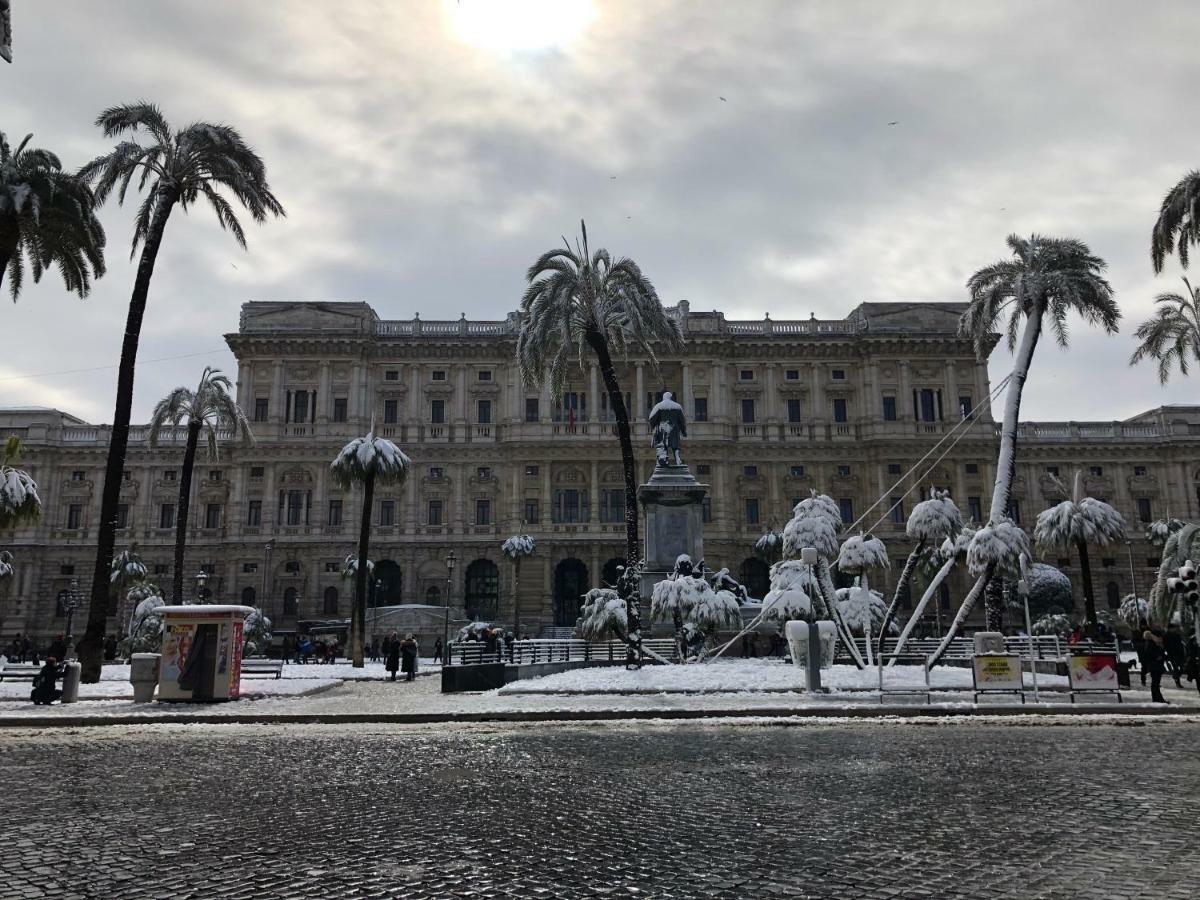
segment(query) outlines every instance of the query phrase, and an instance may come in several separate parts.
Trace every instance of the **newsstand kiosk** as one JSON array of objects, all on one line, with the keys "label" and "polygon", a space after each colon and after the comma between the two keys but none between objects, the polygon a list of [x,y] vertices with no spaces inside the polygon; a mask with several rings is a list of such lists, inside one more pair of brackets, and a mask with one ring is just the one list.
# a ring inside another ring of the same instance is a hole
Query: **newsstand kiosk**
[{"label": "newsstand kiosk", "polygon": [[159,672],[158,700],[169,702],[213,702],[238,699],[240,691],[240,672],[243,642],[243,627],[246,616],[254,611],[249,607],[240,605],[201,605],[162,606],[158,611],[163,617],[162,657]]}]

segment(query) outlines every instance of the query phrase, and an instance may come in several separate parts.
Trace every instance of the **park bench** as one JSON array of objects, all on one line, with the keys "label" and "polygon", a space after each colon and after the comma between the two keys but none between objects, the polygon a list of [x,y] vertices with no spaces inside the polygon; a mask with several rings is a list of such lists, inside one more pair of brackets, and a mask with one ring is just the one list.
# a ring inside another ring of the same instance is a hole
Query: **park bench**
[{"label": "park bench", "polygon": [[4,665],[0,672],[0,682],[6,679],[11,680],[33,680],[41,670],[40,666],[29,664],[8,663]]},{"label": "park bench", "polygon": [[241,677],[272,677],[276,679],[281,679],[283,665],[282,660],[274,659],[243,659],[241,666]]}]

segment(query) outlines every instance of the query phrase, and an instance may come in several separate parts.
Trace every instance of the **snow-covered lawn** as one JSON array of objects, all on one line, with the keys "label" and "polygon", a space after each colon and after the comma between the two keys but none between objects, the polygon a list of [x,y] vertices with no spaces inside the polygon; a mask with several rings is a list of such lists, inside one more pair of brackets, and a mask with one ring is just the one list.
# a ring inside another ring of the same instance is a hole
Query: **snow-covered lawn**
[{"label": "snow-covered lawn", "polygon": [[[752,659],[748,660],[721,660],[705,664],[650,666],[637,670],[627,670],[622,667],[585,668],[518,682],[498,690],[499,694],[550,693],[696,693],[767,692],[801,690],[804,684],[803,672],[777,659]],[[878,669],[871,668],[861,671],[850,665],[838,665],[822,672],[822,685],[834,691],[878,691]],[[939,667],[930,672],[931,687],[972,689],[972,675],[970,669]],[[924,686],[923,669],[913,666],[897,666],[884,670],[885,688]],[[1038,674],[1039,688],[1066,688],[1066,677]],[[1025,673],[1026,688],[1032,688],[1032,676]]]}]

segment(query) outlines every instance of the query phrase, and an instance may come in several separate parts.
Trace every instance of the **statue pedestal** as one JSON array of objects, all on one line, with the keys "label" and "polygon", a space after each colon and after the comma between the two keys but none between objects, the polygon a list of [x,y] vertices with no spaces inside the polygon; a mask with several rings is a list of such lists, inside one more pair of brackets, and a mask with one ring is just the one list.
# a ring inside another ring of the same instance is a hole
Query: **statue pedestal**
[{"label": "statue pedestal", "polygon": [[658,465],[649,481],[638,488],[638,499],[645,511],[645,561],[641,585],[643,602],[648,605],[654,585],[668,576],[673,570],[677,556],[685,553],[697,564],[703,557],[703,524],[702,503],[709,486],[697,482],[687,466]]}]

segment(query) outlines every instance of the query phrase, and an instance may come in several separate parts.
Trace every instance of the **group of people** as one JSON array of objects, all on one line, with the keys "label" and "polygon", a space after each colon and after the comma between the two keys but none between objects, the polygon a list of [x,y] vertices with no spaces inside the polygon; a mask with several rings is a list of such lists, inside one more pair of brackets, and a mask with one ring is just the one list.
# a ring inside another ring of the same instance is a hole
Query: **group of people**
[{"label": "group of people", "polygon": [[283,640],[282,650],[284,662],[289,663],[295,662],[306,663],[334,664],[343,654],[343,649],[341,643],[335,639],[328,641],[319,638],[315,640],[304,634],[294,639],[291,635],[286,635]]},{"label": "group of people", "polygon": [[1183,687],[1182,681],[1184,677],[1193,682],[1200,693],[1200,648],[1194,636],[1185,641],[1182,631],[1177,625],[1165,630],[1156,625],[1145,629],[1135,644],[1139,663],[1142,685],[1150,677],[1152,702],[1168,704],[1161,692],[1161,681],[1164,674],[1169,674],[1179,689]]},{"label": "group of people", "polygon": [[503,644],[505,658],[512,662],[515,637],[512,631],[501,632],[499,628],[489,624],[481,630],[472,629],[467,632],[466,641],[483,642],[488,654],[494,654],[497,660],[501,660],[501,644]]},{"label": "group of people", "polygon": [[395,681],[397,676],[397,671],[402,671],[405,675],[405,681],[414,681],[417,672],[419,652],[418,642],[412,633],[408,633],[403,639],[399,638],[396,631],[392,631],[382,643],[382,654],[384,658],[386,670],[390,672],[390,680]]}]

